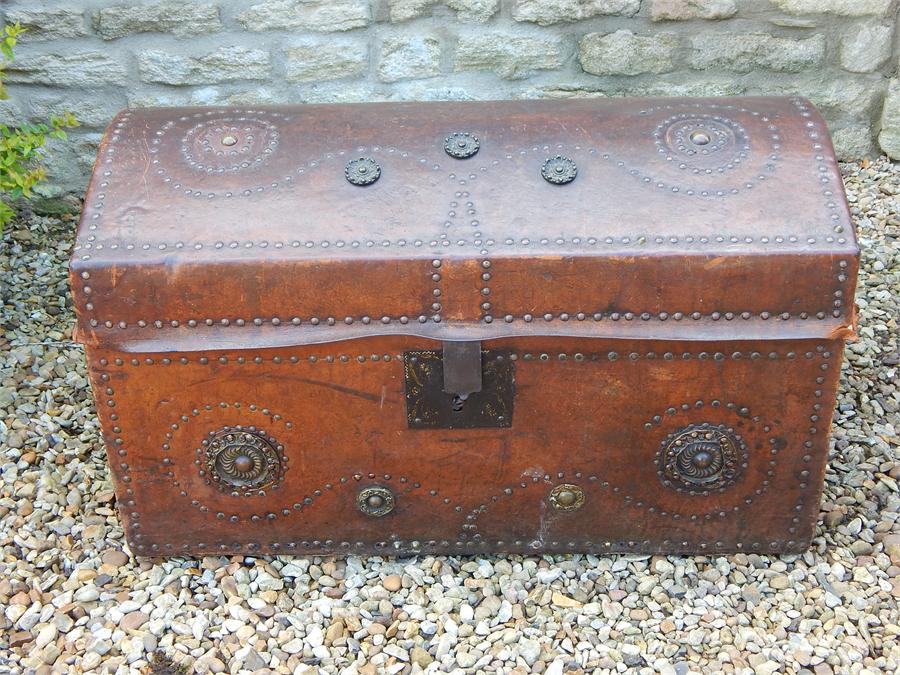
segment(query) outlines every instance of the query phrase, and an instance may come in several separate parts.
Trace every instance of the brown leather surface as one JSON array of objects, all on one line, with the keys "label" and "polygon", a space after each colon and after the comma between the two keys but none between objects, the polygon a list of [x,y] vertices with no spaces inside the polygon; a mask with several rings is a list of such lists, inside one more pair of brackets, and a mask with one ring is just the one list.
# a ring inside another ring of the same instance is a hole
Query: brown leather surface
[{"label": "brown leather surface", "polygon": [[[784,330],[812,337],[836,336],[852,322],[844,298],[852,297],[856,246],[836,163],[822,118],[804,99],[740,98],[343,105],[240,109],[153,109],[125,111],[113,122],[102,146],[80,226],[73,264],[81,337],[88,343],[125,349],[137,340],[154,349],[202,349],[204,340],[261,347],[337,340],[387,331],[454,339],[464,325],[485,338],[529,330],[526,317],[552,316],[567,334],[634,336],[627,317],[647,315],[640,332],[693,339],[707,332],[734,339],[769,332],[767,320],[801,325]],[[360,155],[374,158],[383,168],[378,182],[360,188],[345,180],[344,164]],[[540,176],[544,159],[560,154],[575,160],[579,174],[570,184],[552,185]],[[469,159],[453,159],[443,151],[444,138],[458,130],[478,136],[480,150]],[[620,314],[625,320],[606,329],[563,317],[580,313],[605,320]],[[685,132],[703,126],[713,143],[686,149]],[[220,142],[229,135],[237,140],[237,160],[212,153],[230,151]],[[699,317],[676,325],[663,323],[679,314]],[[735,320],[713,321],[731,312]]]},{"label": "brown leather surface", "polygon": [[[404,350],[434,347],[430,341],[393,337],[278,350],[228,351],[205,355],[117,354],[90,349],[91,371],[129,540],[137,554],[201,553],[220,550],[283,552],[556,550],[625,551],[799,551],[808,544],[817,515],[842,341],[702,344],[672,341],[625,344],[618,340],[520,338],[490,344],[516,353],[516,401],[511,429],[407,430],[402,357]],[[660,448],[669,434],[690,424],[727,424],[746,444],[749,460],[735,483],[723,492],[692,496],[663,486],[657,473]],[[206,483],[199,464],[207,432],[237,425],[261,427],[286,448],[285,482],[264,496],[231,496]],[[380,519],[360,512],[355,502],[360,489],[385,486],[396,494],[396,509]],[[585,505],[573,512],[556,511],[547,500],[553,486],[564,483],[579,485],[586,494]]]},{"label": "brown leather surface", "polygon": [[[129,542],[139,555],[222,551],[311,552],[652,551],[800,551],[809,543],[818,509],[843,339],[852,333],[857,248],[833,151],[820,115],[803,99],[745,98],[349,105],[238,109],[155,109],[126,111],[113,122],[102,145],[80,224],[70,280]],[[409,429],[402,354],[440,348],[440,340],[480,340],[485,349],[515,356],[514,415],[510,428]],[[239,426],[266,434],[280,480],[262,493],[220,490],[206,461],[212,434]],[[730,476],[714,489],[680,488],[667,477],[666,448],[691,429],[713,430],[688,448],[704,460],[686,471],[705,470],[711,442],[730,448]],[[396,500],[392,512],[376,518],[358,509],[359,492],[368,488],[388,488]],[[360,188],[344,179],[348,159],[373,157],[383,172],[376,183]],[[559,154],[578,164],[574,182],[554,186],[541,177],[542,163]],[[446,136],[461,130],[478,136],[481,149],[470,159],[453,159],[443,151]],[[562,484],[577,486],[585,503],[574,511],[557,509],[552,497]],[[693,148],[686,139],[696,129],[710,135],[710,144]],[[246,149],[233,160],[226,148]]]}]

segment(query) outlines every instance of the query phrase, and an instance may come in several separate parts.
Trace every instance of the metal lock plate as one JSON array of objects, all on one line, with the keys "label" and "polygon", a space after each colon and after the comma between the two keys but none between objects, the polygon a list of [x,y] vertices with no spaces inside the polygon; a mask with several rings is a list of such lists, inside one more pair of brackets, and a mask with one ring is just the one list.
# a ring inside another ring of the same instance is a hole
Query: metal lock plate
[{"label": "metal lock plate", "polygon": [[515,391],[515,362],[510,359],[510,353],[502,350],[482,350],[480,342],[444,342],[444,350],[405,351],[404,356],[408,427],[414,429],[507,428],[511,426]]}]

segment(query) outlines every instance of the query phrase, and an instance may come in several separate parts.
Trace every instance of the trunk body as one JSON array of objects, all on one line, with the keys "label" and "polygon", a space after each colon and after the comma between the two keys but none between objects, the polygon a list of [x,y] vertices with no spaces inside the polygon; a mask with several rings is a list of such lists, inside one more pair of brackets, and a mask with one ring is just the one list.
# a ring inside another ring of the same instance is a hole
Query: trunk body
[{"label": "trunk body", "polygon": [[803,99],[743,99],[399,104],[125,111],[113,122],[101,147],[70,268],[79,322],[127,535],[138,554],[555,551],[629,552],[802,551],[811,540],[818,511],[843,342],[851,333],[858,252],[833,151],[819,113]]}]

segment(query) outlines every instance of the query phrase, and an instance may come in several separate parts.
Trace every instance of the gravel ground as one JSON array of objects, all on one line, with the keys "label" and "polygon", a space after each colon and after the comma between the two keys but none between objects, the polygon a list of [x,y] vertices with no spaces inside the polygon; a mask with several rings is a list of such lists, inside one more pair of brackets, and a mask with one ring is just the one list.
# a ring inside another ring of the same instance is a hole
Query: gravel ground
[{"label": "gravel ground", "polygon": [[124,542],[80,349],[70,342],[72,321],[65,271],[74,222],[35,217],[7,231],[0,246],[0,287],[3,297],[0,366],[0,429],[2,473],[0,492],[0,672],[151,672],[228,672],[329,673],[488,672],[783,673],[892,673],[900,670],[900,551],[898,435],[898,313],[900,302],[900,167],[883,160],[842,166],[865,255],[857,300],[861,309],[860,338],[847,349],[820,526],[811,551],[801,556],[736,555],[716,557],[608,556],[357,558],[218,557],[153,560],[132,558]]}]

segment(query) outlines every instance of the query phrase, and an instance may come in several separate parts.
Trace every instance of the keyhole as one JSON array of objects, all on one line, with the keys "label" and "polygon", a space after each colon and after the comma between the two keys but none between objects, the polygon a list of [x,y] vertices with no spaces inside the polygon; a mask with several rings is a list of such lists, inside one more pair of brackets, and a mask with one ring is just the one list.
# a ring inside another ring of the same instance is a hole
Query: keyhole
[{"label": "keyhole", "polygon": [[452,412],[457,413],[462,412],[465,405],[466,399],[458,395],[454,395],[451,404],[451,408]]}]

